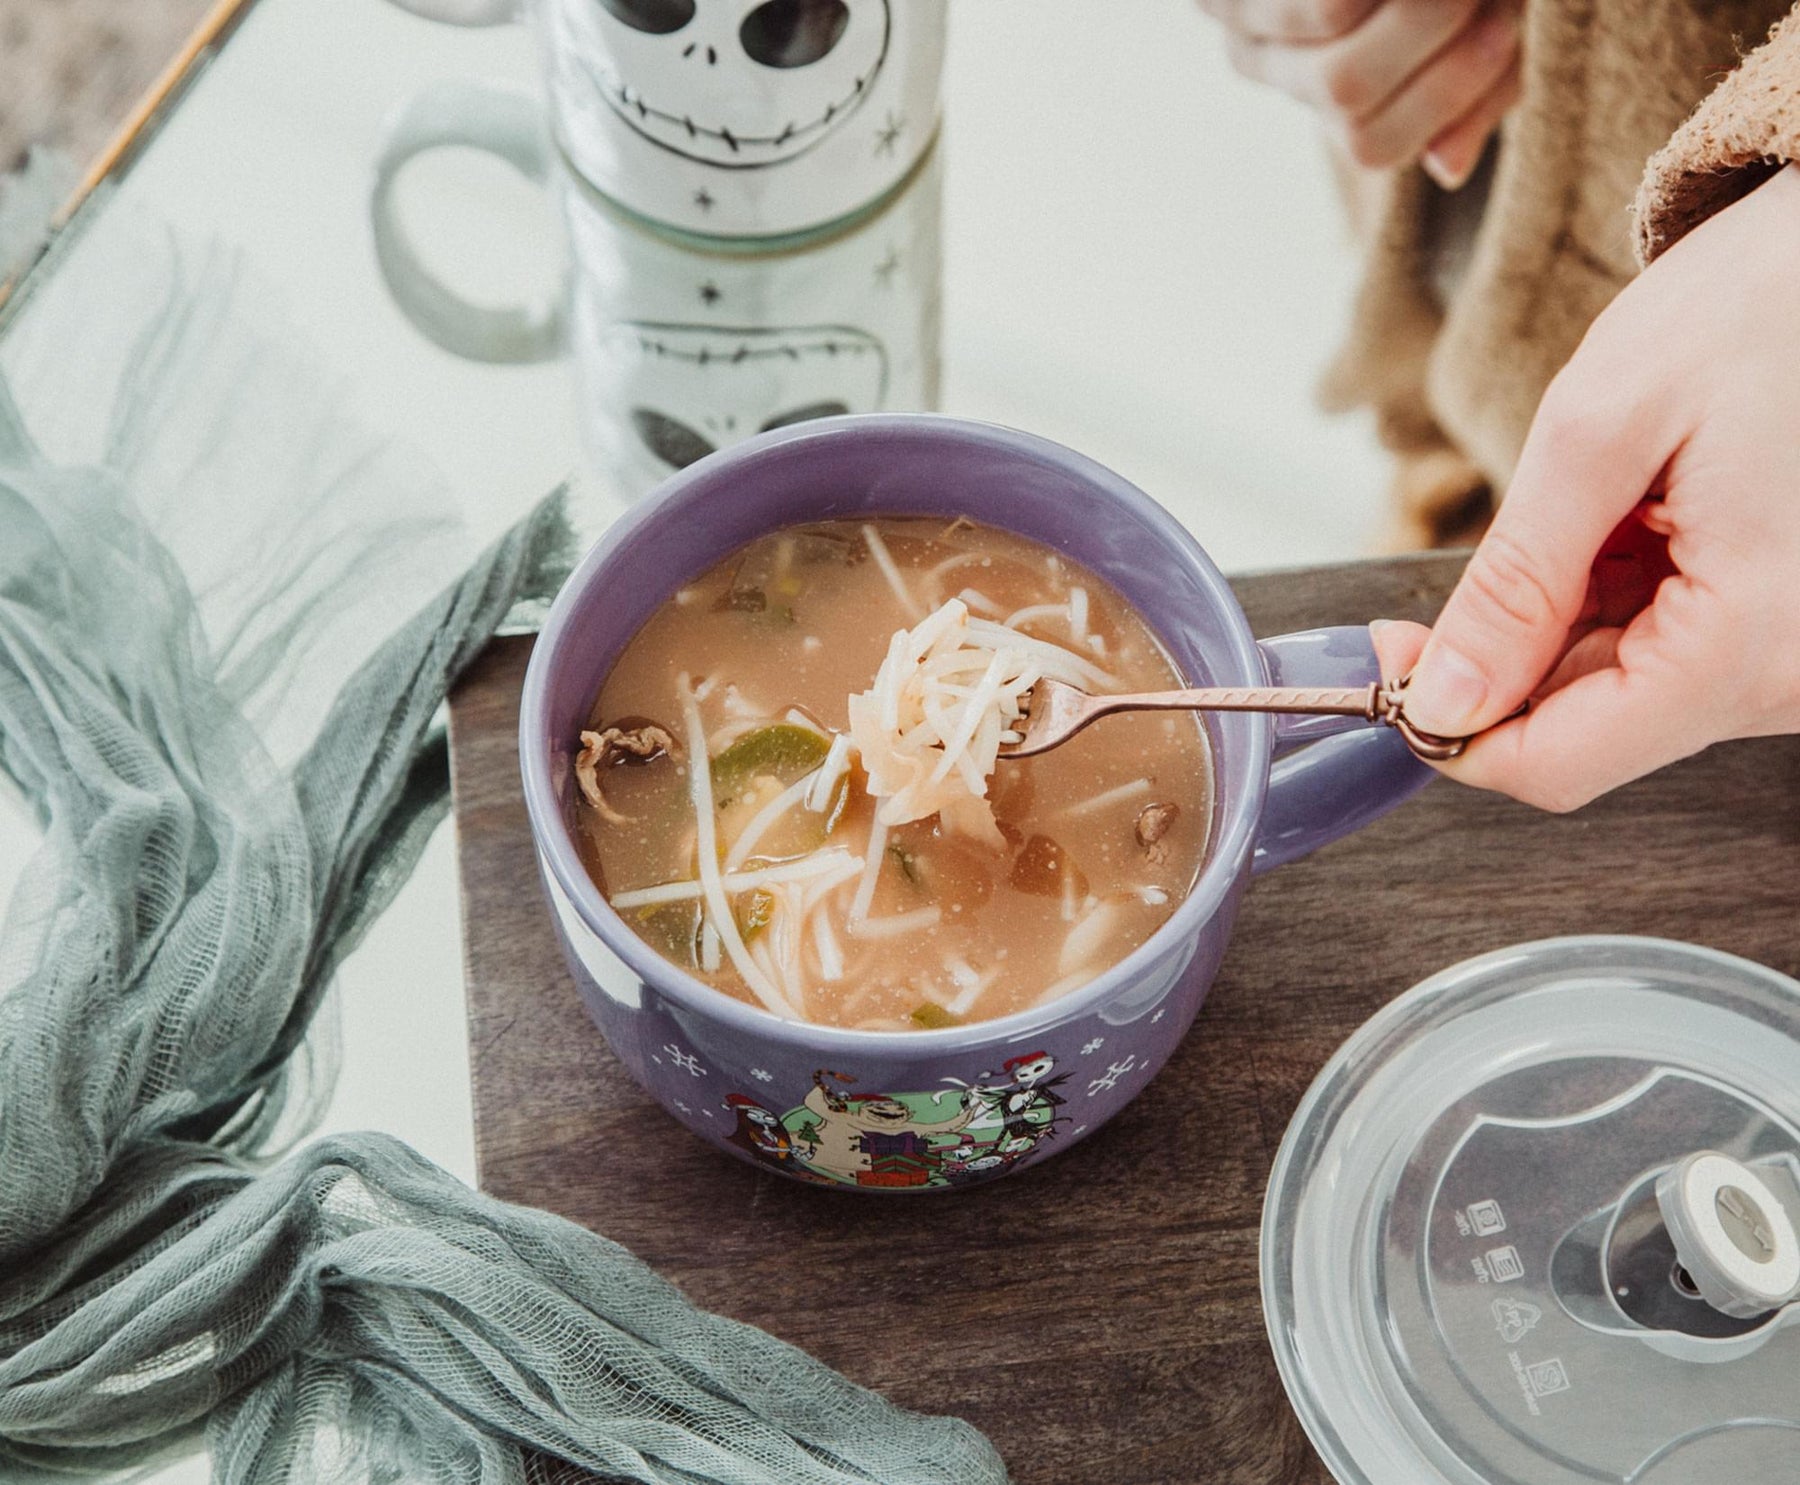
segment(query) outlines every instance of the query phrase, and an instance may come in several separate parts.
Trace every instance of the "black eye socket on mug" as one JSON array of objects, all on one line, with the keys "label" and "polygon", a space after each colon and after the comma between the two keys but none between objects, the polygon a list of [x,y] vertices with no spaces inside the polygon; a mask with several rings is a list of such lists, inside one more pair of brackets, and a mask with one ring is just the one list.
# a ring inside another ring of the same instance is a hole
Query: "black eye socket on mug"
[{"label": "black eye socket on mug", "polygon": [[800,68],[818,62],[835,48],[849,24],[849,10],[842,0],[770,0],[746,15],[739,32],[741,46],[753,60],[768,67],[784,69]]},{"label": "black eye socket on mug", "polygon": [[695,0],[599,0],[605,10],[621,23],[635,30],[651,34],[667,34],[680,30],[692,20],[696,9]]},{"label": "black eye socket on mug", "polygon": [[633,426],[643,444],[657,457],[675,469],[682,469],[715,451],[713,443],[702,434],[680,420],[648,408],[639,407],[633,409],[630,415]]}]

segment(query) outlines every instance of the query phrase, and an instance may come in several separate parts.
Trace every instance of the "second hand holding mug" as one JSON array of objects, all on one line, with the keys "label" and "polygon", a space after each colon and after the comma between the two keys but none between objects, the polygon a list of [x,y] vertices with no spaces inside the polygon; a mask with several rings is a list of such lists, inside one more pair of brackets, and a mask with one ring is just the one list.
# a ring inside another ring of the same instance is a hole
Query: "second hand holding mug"
[{"label": "second hand holding mug", "polygon": [[[554,132],[573,169],[608,200],[657,226],[700,237],[765,240],[774,248],[831,228],[882,201],[910,173],[935,137],[939,117],[946,0],[525,0],[542,42]],[[395,0],[409,11],[452,25],[491,25],[521,19],[520,0]]]}]

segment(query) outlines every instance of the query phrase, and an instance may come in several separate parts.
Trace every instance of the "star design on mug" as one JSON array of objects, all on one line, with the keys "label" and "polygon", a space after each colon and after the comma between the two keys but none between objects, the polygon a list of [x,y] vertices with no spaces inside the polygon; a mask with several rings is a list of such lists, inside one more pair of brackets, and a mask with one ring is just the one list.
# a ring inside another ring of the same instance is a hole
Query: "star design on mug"
[{"label": "star design on mug", "polygon": [[876,132],[875,155],[880,156],[892,156],[895,152],[898,141],[905,129],[905,120],[903,116],[897,117],[891,109],[886,115],[884,124]]},{"label": "star design on mug", "polygon": [[693,196],[693,204],[700,208],[701,212],[709,212],[716,203],[714,199],[703,185]]},{"label": "star design on mug", "polygon": [[891,288],[893,277],[901,265],[901,259],[896,249],[890,245],[884,259],[874,267],[874,276],[882,288]]},{"label": "star design on mug", "polygon": [[722,292],[715,283],[708,281],[701,285],[698,291],[700,299],[708,306],[715,304],[722,296]]}]

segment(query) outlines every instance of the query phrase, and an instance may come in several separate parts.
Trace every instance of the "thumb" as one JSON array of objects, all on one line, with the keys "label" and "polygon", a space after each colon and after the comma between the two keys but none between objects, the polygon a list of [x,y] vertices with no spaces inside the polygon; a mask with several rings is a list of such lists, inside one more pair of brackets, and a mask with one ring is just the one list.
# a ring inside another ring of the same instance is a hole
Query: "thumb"
[{"label": "thumb", "polygon": [[1596,554],[1619,521],[1638,503],[1669,456],[1652,409],[1630,399],[1628,391],[1642,374],[1608,365],[1615,359],[1585,342],[1545,394],[1505,500],[1437,620],[1408,686],[1408,717],[1424,731],[1450,736],[1468,735],[1498,722],[1526,699],[1559,659],[1583,607]]},{"label": "thumb", "polygon": [[1641,616],[1625,631],[1596,636],[1595,651],[1568,668],[1575,676],[1524,717],[1475,739],[1453,769],[1459,782],[1506,793],[1525,802],[1558,812],[1574,809],[1605,792],[1702,749],[1717,738],[1720,708],[1693,705],[1696,678],[1726,670],[1716,660],[1730,648],[1717,642],[1716,626],[1699,626],[1705,633],[1679,632],[1653,609]]}]

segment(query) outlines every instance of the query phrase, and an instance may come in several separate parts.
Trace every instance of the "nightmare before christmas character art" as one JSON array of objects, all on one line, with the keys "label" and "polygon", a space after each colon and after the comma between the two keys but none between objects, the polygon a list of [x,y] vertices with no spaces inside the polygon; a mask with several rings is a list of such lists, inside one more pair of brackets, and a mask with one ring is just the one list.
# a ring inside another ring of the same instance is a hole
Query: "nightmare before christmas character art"
[{"label": "nightmare before christmas character art", "polygon": [[893,22],[888,0],[768,0],[752,6],[728,0],[558,0],[551,24],[573,42],[556,55],[561,65],[584,70],[595,92],[632,133],[681,158],[728,170],[754,170],[794,160],[840,128],[869,96],[888,55]]},{"label": "nightmare before christmas character art", "polygon": [[[931,1185],[939,1174],[943,1139],[960,1131],[977,1113],[977,1105],[965,1096],[957,1097],[949,1113],[929,1118],[908,1100],[885,1093],[844,1092],[831,1085],[854,1083],[849,1075],[823,1070],[816,1073],[803,1107],[811,1117],[802,1127],[811,1150],[806,1163],[813,1169],[858,1186],[904,1188]],[[925,1095],[935,1105],[935,1096]]]},{"label": "nightmare before christmas character art", "polygon": [[1001,1128],[991,1141],[1000,1152],[1016,1157],[1033,1147],[1040,1139],[1052,1136],[1061,1117],[1056,1111],[1066,1102],[1054,1089],[1068,1080],[1068,1073],[1053,1076],[1056,1060],[1045,1051],[1035,1051],[1006,1060],[1000,1074],[984,1073],[971,1091],[984,1104],[985,1116],[976,1123],[989,1126],[996,1121]]},{"label": "nightmare before christmas character art", "polygon": [[822,1182],[827,1179],[808,1170],[801,1161],[807,1147],[799,1146],[779,1116],[748,1095],[733,1092],[724,1099],[725,1107],[736,1116],[736,1127],[726,1142],[744,1151],[757,1161],[771,1166],[804,1181]]},{"label": "nightmare before christmas character art", "polygon": [[723,447],[760,432],[824,416],[880,410],[886,403],[888,372],[885,347],[870,333],[847,325],[748,327],[625,321],[601,337],[606,386],[595,391],[627,412],[632,433],[654,462],[646,475],[653,482]]},{"label": "nightmare before christmas character art", "polygon": [[924,1092],[863,1091],[849,1074],[819,1069],[802,1103],[780,1117],[753,1096],[733,1092],[723,1100],[738,1122],[728,1142],[759,1163],[804,1181],[901,1191],[973,1185],[1007,1171],[1031,1155],[1062,1119],[1063,1098],[1054,1090],[1067,1076],[1054,1074],[1055,1059],[1041,1050],[1007,1061],[999,1074],[983,1073],[978,1083]]}]

